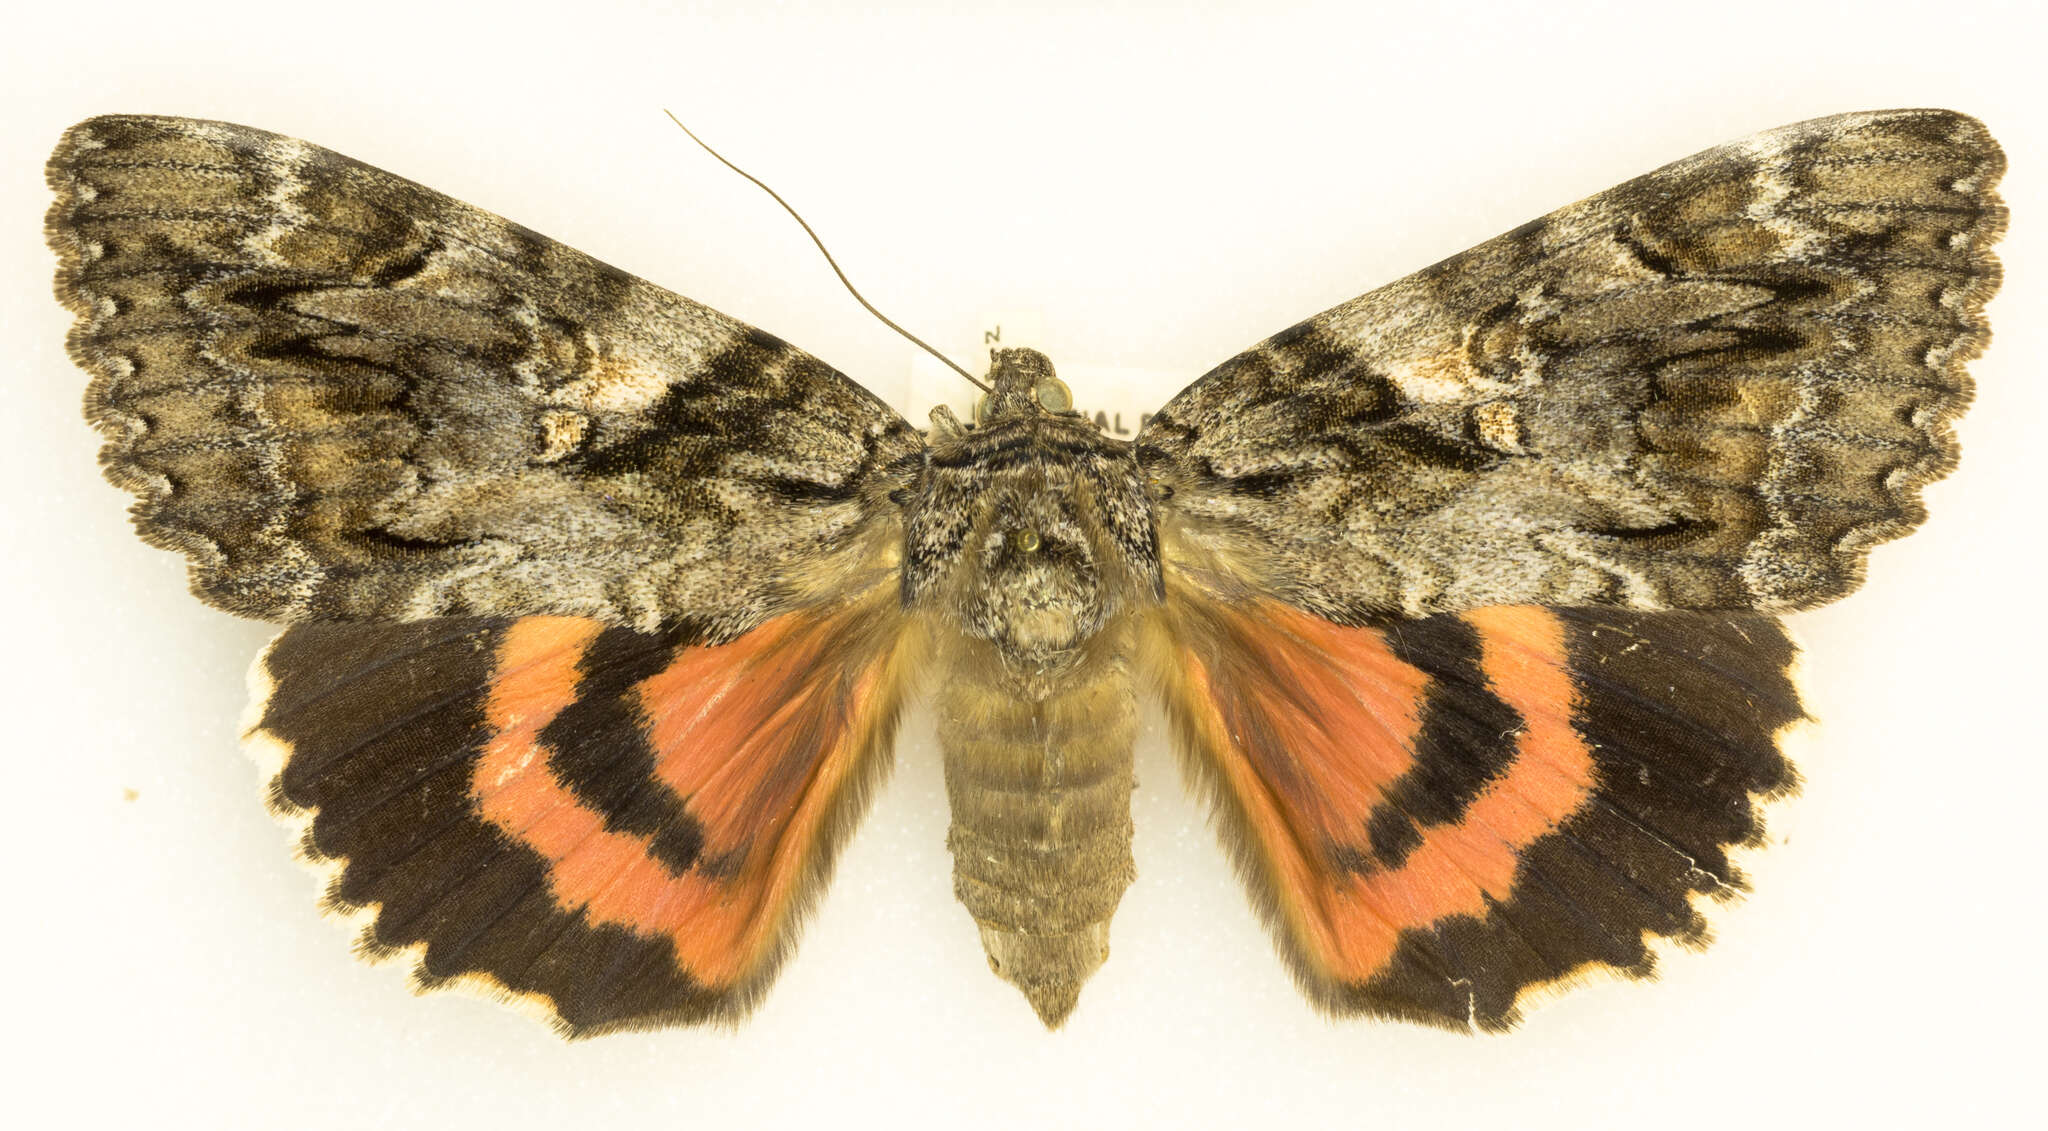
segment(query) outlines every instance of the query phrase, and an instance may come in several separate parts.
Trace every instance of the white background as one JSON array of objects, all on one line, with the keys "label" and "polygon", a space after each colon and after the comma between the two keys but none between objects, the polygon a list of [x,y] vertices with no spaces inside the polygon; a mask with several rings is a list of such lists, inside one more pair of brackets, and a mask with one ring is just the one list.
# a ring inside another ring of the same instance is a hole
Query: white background
[{"label": "white background", "polygon": [[[20,1125],[558,1127],[1024,1126],[1719,1127],[1992,1123],[2037,1114],[2042,978],[2041,506],[2048,129],[2037,18],[2023,3],[1367,5],[725,5],[269,3],[47,3],[11,16],[0,51],[0,404],[8,727],[1,833],[4,1104]],[[660,118],[666,105],[804,210],[867,294],[895,318],[959,351],[987,309],[1039,310],[1056,361],[1157,371],[1156,399],[1269,332],[1579,197],[1722,140],[1823,113],[1903,105],[1952,105],[1986,120],[2010,152],[2008,274],[1957,474],[1926,492],[1934,519],[1911,539],[1876,551],[1867,588],[1836,607],[1797,618],[1816,729],[1799,748],[1806,793],[1778,810],[1753,897],[1722,917],[1712,951],[1669,955],[1661,983],[1588,986],[1539,1011],[1514,1036],[1482,1038],[1316,1016],[1291,988],[1154,729],[1139,752],[1138,880],[1115,922],[1114,955],[1057,1036],[987,971],[968,917],[950,900],[943,792],[925,722],[912,718],[896,772],[771,998],[742,1030],[624,1035],[567,1046],[526,1016],[462,995],[413,996],[399,967],[359,965],[260,803],[257,771],[235,748],[244,668],[268,631],[206,609],[185,593],[181,562],[131,536],[121,494],[99,480],[40,233],[43,159],[64,125],[116,110],[226,118],[311,139],[496,211],[792,340],[892,398],[907,387],[911,351],[848,300],[792,222]]]}]

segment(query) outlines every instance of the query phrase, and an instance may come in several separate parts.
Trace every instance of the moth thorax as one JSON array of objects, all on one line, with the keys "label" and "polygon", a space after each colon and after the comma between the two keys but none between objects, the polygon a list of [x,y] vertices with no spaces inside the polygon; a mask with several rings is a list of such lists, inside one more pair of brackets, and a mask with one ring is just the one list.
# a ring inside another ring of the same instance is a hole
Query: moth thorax
[{"label": "moth thorax", "polygon": [[978,553],[970,559],[966,619],[970,628],[1016,659],[1033,659],[1073,650],[1100,629],[1109,614],[1109,599],[1087,535],[1070,515],[1042,503],[995,517]]}]

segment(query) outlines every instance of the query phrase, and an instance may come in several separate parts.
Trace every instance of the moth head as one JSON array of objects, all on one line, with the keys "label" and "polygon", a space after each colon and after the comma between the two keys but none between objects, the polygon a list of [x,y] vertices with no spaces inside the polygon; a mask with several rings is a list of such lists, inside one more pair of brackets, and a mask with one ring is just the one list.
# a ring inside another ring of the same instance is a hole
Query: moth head
[{"label": "moth head", "polygon": [[999,420],[1037,412],[1064,413],[1072,411],[1073,401],[1070,389],[1056,376],[1050,359],[1041,352],[1026,348],[992,350],[987,383],[991,389],[976,405],[976,424],[984,426]]}]

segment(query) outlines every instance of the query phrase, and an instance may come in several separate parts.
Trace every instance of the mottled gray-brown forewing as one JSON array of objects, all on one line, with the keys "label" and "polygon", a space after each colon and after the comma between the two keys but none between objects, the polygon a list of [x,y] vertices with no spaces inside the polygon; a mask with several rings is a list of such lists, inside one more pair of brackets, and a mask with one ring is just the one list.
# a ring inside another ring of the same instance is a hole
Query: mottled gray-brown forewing
[{"label": "mottled gray-brown forewing", "polygon": [[1956,462],[1950,425],[1972,395],[1963,366],[1988,340],[1981,309],[1999,281],[1990,251],[2006,215],[1993,191],[2004,157],[1978,121],[1946,110],[1846,114],[1793,125],[1702,153],[1582,201],[1309,320],[1228,361],[1167,404],[1135,441],[1160,503],[1169,553],[1212,577],[1233,576],[1320,614],[1348,621],[1522,603],[1776,610],[1813,608],[1854,590],[1870,546],[1905,534],[1924,518],[1917,492]]},{"label": "mottled gray-brown forewing", "polygon": [[60,255],[59,295],[80,316],[69,344],[92,379],[87,413],[108,437],[101,459],[110,479],[140,496],[134,514],[143,537],[192,557],[194,592],[220,608],[269,620],[408,619],[448,615],[577,614],[644,629],[685,622],[731,636],[832,586],[893,539],[888,493],[914,476],[921,446],[917,433],[872,395],[794,347],[488,213],[302,141],[224,123],[153,117],[98,117],[70,129],[51,158],[48,236]]}]

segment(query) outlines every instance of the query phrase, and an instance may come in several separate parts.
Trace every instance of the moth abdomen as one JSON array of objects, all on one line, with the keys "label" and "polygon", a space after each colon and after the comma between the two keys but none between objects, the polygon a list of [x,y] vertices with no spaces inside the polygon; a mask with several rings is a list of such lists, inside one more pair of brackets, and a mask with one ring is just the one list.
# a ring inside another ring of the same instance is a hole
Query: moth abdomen
[{"label": "moth abdomen", "polygon": [[1019,987],[1047,1025],[1055,1028],[1069,1015],[1086,980],[1107,958],[1108,923],[1134,875],[1130,807],[1135,711],[1127,649],[1113,649],[1072,673],[1054,693],[1038,699],[1020,698],[992,669],[970,661],[947,666],[956,674],[938,690],[935,703],[953,820],[947,844],[954,855],[955,894],[975,918],[993,971]]}]

